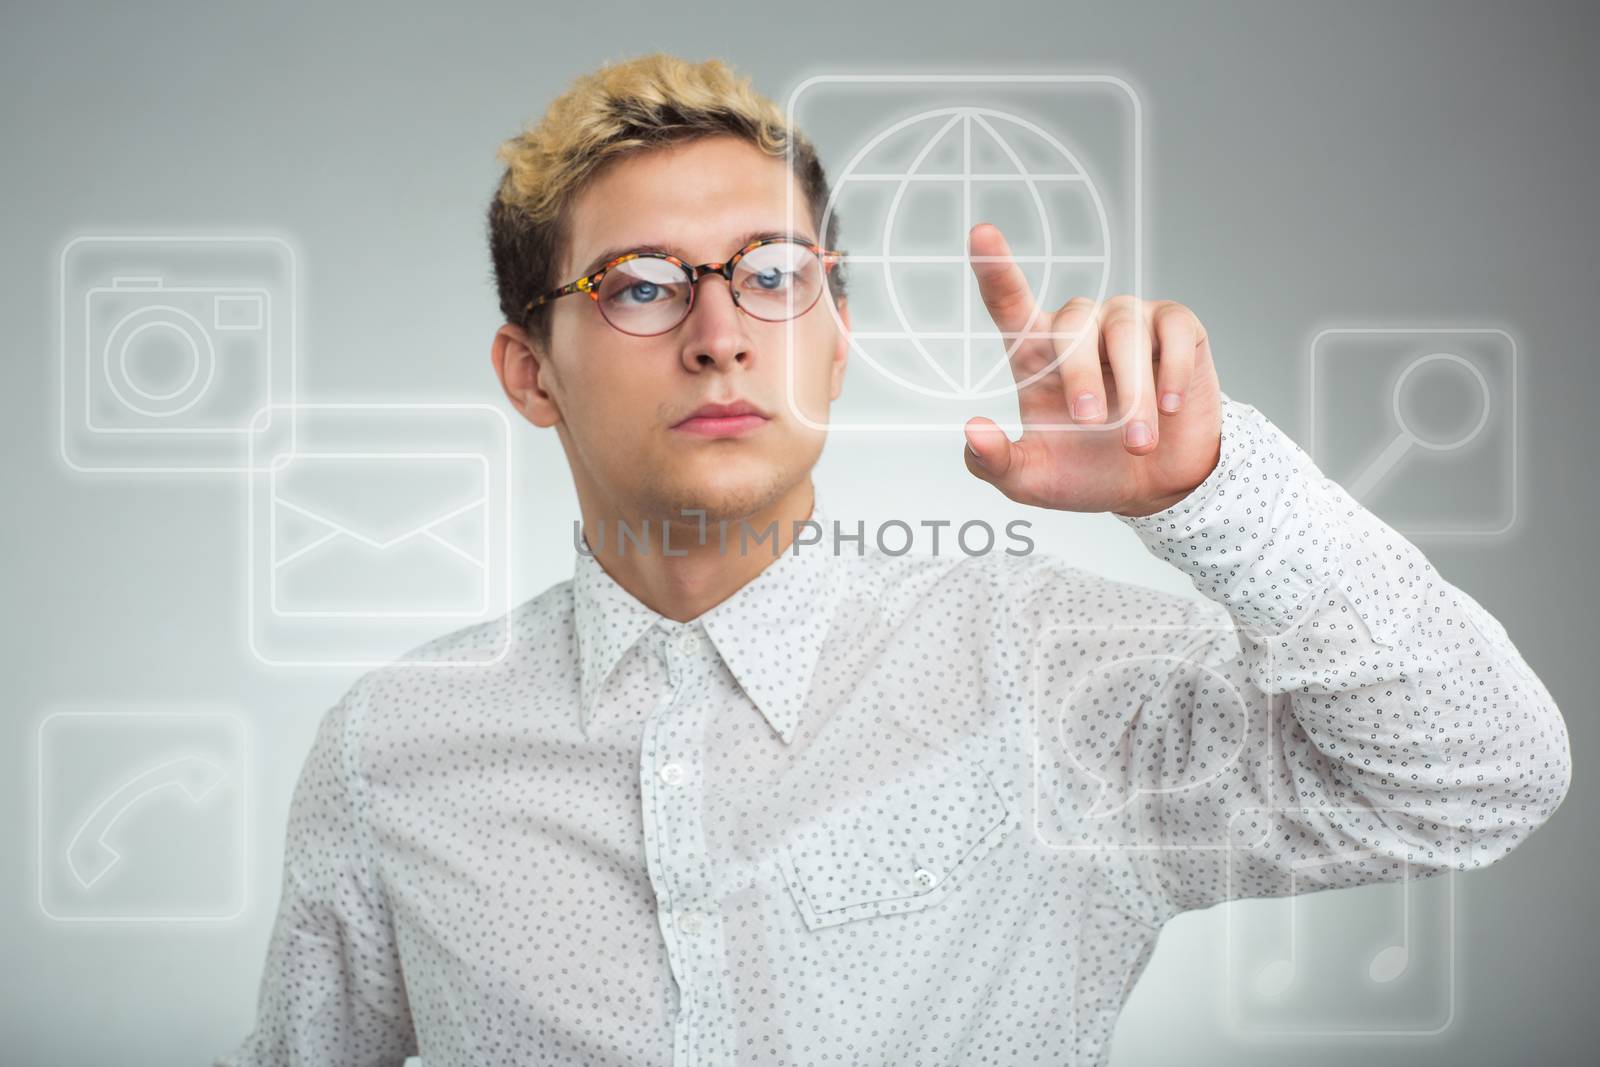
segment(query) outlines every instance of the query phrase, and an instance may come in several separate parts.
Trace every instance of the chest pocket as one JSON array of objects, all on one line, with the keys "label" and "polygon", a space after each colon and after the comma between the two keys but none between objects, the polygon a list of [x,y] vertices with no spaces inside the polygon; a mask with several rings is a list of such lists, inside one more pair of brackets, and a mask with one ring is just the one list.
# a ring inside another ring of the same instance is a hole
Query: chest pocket
[{"label": "chest pocket", "polygon": [[779,867],[807,927],[815,930],[862,918],[916,911],[938,904],[977,868],[1006,836],[1021,825],[1013,807],[981,766],[947,752],[919,762],[912,771],[870,792],[830,806],[821,816],[798,825],[778,855]]}]

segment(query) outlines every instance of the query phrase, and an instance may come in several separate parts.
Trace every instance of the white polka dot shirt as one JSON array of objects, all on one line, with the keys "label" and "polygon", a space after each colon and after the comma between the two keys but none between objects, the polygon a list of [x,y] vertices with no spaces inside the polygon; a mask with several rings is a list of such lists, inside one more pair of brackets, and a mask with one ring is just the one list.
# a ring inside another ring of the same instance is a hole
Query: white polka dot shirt
[{"label": "white polka dot shirt", "polygon": [[423,652],[450,661],[513,632],[513,653],[494,667],[390,667],[365,675],[326,716],[298,781],[288,828],[281,904],[264,968],[256,1029],[221,1065],[395,1065],[418,1053],[427,1067],[480,1065],[1105,1064],[1116,1016],[1169,917],[1230,899],[1285,894],[1481,867],[1504,857],[1557,809],[1572,774],[1564,720],[1499,624],[1403,539],[1316,471],[1302,451],[1250,406],[1226,400],[1219,467],[1178,506],[1128,523],[1156,555],[1186,571],[1206,601],[1099,579],[1048,554],[887,555],[852,540],[833,553],[834,518],[816,506],[823,543],[782,554],[735,594],[688,624],[657,616],[581,552],[572,575],[495,623],[455,632]]}]

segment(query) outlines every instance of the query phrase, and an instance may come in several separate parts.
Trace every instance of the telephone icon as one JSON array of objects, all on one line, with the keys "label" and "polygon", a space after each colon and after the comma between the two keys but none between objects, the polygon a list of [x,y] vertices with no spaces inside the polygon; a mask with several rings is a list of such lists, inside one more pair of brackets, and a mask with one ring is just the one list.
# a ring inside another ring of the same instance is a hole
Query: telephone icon
[{"label": "telephone icon", "polygon": [[203,705],[178,706],[129,703],[49,712],[39,721],[37,736],[37,905],[45,917],[55,922],[229,922],[243,914],[247,904],[249,836],[249,740],[245,717],[233,709]]},{"label": "telephone icon", "polygon": [[215,763],[197,756],[183,756],[157,765],[131,778],[105,796],[79,826],[66,847],[66,859],[69,870],[82,888],[89,889],[107,875],[121,861],[121,853],[108,841],[119,820],[147,798],[165,790],[177,789],[191,804],[201,804],[228,776],[226,770]]}]

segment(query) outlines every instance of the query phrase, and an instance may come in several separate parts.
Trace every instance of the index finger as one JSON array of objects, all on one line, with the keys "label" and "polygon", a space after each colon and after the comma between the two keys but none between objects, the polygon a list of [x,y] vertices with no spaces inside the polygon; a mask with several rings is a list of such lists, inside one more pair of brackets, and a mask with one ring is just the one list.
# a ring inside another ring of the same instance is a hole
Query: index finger
[{"label": "index finger", "polygon": [[[979,223],[969,234],[968,244],[969,260],[985,305],[1001,333],[1011,337],[1030,332],[1038,332],[1038,311],[1030,285],[1022,271],[1012,258],[1009,246],[1000,230],[991,223]],[[1008,337],[1008,350],[1017,351],[1023,345],[1011,345]],[[1024,344],[1049,339],[1030,337]]]}]

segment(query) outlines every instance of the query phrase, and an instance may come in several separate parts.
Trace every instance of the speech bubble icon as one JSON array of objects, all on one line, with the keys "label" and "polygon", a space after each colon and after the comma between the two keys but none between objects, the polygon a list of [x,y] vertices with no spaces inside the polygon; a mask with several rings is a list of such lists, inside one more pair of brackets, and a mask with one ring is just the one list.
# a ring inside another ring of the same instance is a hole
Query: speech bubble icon
[{"label": "speech bubble icon", "polygon": [[1097,787],[1092,802],[1080,815],[1086,819],[1106,819],[1119,814],[1141,797],[1173,794],[1195,789],[1218,778],[1239,759],[1248,744],[1251,718],[1245,697],[1231,680],[1203,662],[1177,654],[1130,656],[1089,669],[1054,710],[1053,738],[1061,756]]}]

